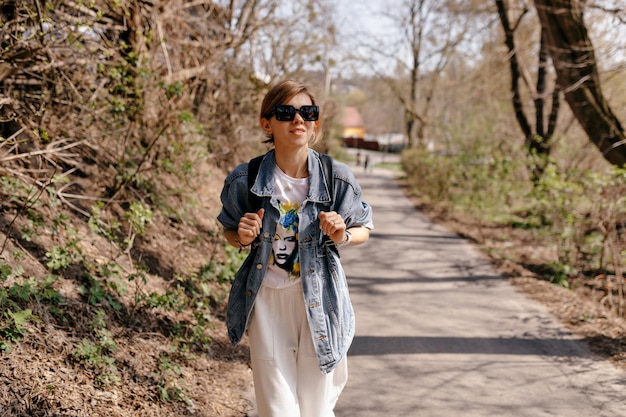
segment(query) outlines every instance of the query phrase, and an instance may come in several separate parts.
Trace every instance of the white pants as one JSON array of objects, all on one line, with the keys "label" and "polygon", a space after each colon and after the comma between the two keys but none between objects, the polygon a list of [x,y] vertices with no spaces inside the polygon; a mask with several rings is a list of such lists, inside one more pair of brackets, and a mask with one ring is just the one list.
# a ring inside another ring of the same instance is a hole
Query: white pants
[{"label": "white pants", "polygon": [[331,373],[324,374],[320,371],[307,320],[301,283],[284,289],[269,288],[262,286],[257,296],[249,324],[248,334],[249,338],[254,385],[259,417],[334,417],[333,409],[347,381],[347,361],[345,357]]}]

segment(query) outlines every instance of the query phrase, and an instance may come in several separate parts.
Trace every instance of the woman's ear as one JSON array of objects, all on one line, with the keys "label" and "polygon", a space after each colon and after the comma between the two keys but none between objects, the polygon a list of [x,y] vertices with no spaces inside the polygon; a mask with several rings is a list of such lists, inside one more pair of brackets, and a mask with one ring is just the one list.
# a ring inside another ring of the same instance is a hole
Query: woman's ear
[{"label": "woman's ear", "polygon": [[262,117],[260,120],[260,125],[263,130],[266,134],[272,134],[272,131],[270,121],[267,119]]}]

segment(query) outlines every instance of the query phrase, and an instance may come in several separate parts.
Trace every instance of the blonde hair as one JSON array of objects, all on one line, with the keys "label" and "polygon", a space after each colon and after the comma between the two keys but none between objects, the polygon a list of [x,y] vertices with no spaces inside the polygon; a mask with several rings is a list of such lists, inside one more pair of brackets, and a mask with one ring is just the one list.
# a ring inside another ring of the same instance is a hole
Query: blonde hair
[{"label": "blonde hair", "polygon": [[[260,119],[267,118],[267,115],[271,113],[277,105],[283,104],[295,96],[302,93],[309,96],[313,105],[318,105],[315,95],[311,92],[310,88],[303,84],[294,80],[288,79],[276,84],[268,91],[263,100],[260,111]],[[315,122],[314,134],[310,145],[317,143],[322,137],[322,123],[321,118]],[[273,143],[274,139],[272,134],[268,134],[264,143]]]}]

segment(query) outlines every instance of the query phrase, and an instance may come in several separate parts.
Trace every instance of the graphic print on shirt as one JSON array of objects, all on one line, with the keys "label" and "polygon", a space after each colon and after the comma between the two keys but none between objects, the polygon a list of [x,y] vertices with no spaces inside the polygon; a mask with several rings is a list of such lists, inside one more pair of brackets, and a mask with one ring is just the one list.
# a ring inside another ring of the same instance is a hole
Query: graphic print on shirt
[{"label": "graphic print on shirt", "polygon": [[286,271],[291,281],[300,277],[300,271],[298,247],[298,225],[299,219],[297,214],[299,205],[289,202],[283,203],[279,202],[280,217],[277,226],[273,244],[273,251],[272,256],[273,260],[273,264]]}]

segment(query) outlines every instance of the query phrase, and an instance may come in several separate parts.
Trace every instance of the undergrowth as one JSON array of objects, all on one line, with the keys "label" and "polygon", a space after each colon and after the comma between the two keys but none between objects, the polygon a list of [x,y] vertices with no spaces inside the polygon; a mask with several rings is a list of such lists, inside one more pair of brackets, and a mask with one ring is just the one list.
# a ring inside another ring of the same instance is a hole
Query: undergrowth
[{"label": "undergrowth", "polygon": [[[10,255],[10,261],[5,255],[0,261],[0,348],[7,353],[29,333],[31,326],[42,321],[55,323],[58,327],[79,337],[71,350],[73,363],[91,376],[95,385],[103,388],[121,383],[119,368],[126,366],[116,360],[117,338],[123,336],[110,329],[128,326],[127,332],[137,328],[136,318],[155,316],[168,317],[167,336],[168,354],[160,354],[152,378],[159,401],[166,402],[175,401],[188,402],[181,380],[180,366],[210,348],[212,341],[207,330],[213,326],[216,312],[223,303],[229,285],[245,254],[216,242],[213,251],[208,257],[207,263],[196,271],[176,275],[167,288],[154,290],[148,288],[148,274],[141,262],[132,262],[131,253],[136,253],[136,239],[143,235],[152,221],[152,214],[148,207],[137,203],[130,204],[119,220],[106,220],[101,203],[94,205],[91,217],[85,222],[90,227],[78,228],[67,216],[57,215],[52,228],[42,220],[42,213],[49,212],[50,208],[43,199],[31,206],[18,236],[13,237],[16,241],[37,243],[43,234],[52,236],[55,245],[47,250],[43,258],[48,274],[43,278],[27,275],[19,261],[29,255],[24,250],[16,249]],[[87,319],[87,327],[71,327],[69,302],[55,286],[60,280],[76,279],[76,291],[81,298],[80,315]],[[99,238],[105,239],[114,250],[109,259],[87,254],[83,246]]]}]

